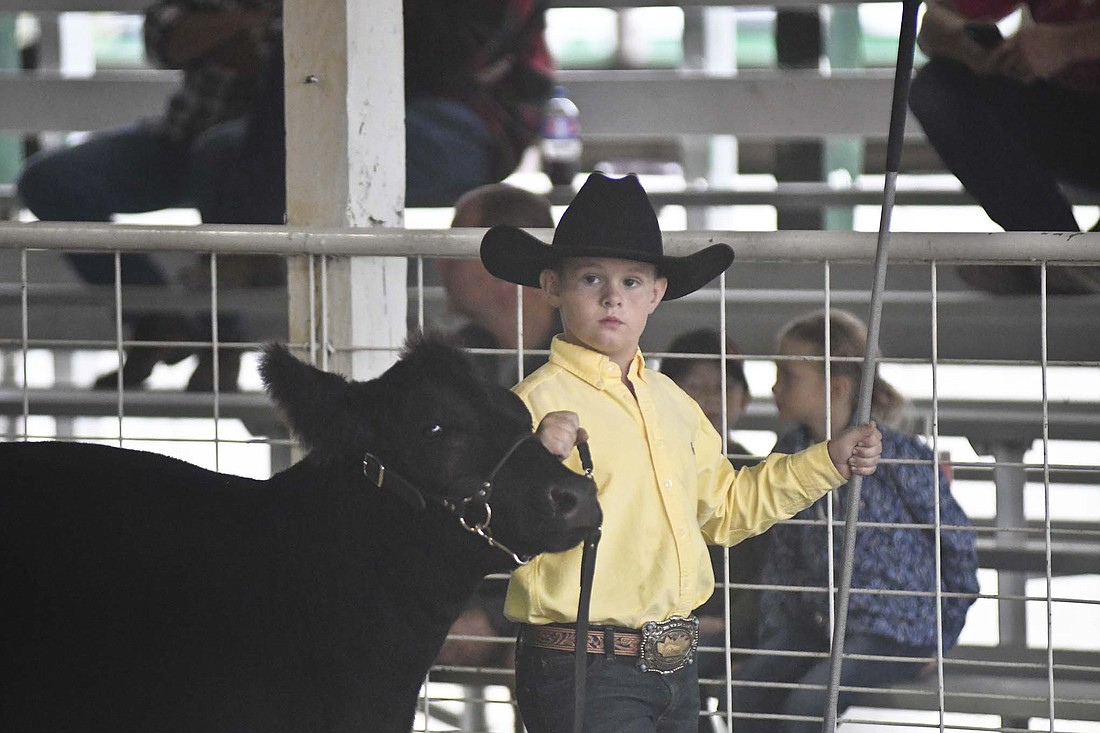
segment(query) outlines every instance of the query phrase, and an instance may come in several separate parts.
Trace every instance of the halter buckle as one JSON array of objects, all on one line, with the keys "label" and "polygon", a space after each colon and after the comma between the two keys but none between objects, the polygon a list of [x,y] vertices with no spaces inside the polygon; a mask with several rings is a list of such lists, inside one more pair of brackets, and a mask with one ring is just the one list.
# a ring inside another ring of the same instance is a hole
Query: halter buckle
[{"label": "halter buckle", "polygon": [[[370,481],[375,484],[377,488],[382,489],[385,475],[385,467],[377,457],[369,453],[365,453],[363,459],[363,472],[365,477]],[[372,469],[375,475],[371,475]]]}]

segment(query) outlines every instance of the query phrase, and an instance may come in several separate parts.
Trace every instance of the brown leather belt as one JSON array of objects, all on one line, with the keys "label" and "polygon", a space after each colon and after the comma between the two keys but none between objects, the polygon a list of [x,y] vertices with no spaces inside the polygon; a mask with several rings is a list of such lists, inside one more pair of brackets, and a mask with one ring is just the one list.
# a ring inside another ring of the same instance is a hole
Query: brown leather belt
[{"label": "brown leather belt", "polygon": [[[576,629],[555,625],[524,625],[521,630],[521,641],[534,647],[571,652],[576,650]],[[613,654],[621,656],[639,657],[643,635],[639,632],[619,631],[615,630],[613,634]],[[604,629],[590,629],[587,635],[586,652],[594,654],[606,654]]]},{"label": "brown leather belt", "polygon": [[[586,653],[637,657],[639,670],[666,674],[674,672],[692,663],[697,650],[700,624],[695,616],[673,616],[663,621],[648,621],[639,631],[617,630],[612,627],[598,627],[588,631]],[[577,631],[568,625],[551,624],[547,625],[526,625],[521,628],[520,640],[534,647],[571,652],[576,650]],[[614,644],[611,653],[606,652],[608,643]]]}]

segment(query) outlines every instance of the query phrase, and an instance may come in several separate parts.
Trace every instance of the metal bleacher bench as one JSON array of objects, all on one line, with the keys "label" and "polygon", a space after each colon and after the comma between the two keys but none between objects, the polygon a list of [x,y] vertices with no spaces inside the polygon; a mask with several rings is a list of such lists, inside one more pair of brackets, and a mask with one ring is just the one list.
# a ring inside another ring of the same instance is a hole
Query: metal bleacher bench
[{"label": "metal bleacher bench", "polygon": [[[585,139],[596,146],[630,141],[731,134],[744,141],[821,138],[841,136],[880,142],[886,135],[893,78],[893,69],[853,69],[848,71],[751,69],[727,75],[694,70],[562,70],[558,76],[582,111]],[[68,78],[56,70],[42,69],[31,72],[0,72],[0,132],[98,130],[160,113],[166,98],[178,86],[178,72],[154,69],[97,72],[85,78]],[[799,182],[761,188],[689,187],[681,191],[655,192],[652,197],[657,205],[714,206],[764,204],[797,209],[881,204],[881,187],[835,186],[825,182]],[[954,182],[901,181],[895,198],[898,205],[973,205],[972,199]],[[145,5],[139,0],[0,0],[0,11],[28,10],[40,13],[75,10],[139,12]],[[562,7],[627,7],[659,4],[642,0],[626,2],[571,0]],[[820,7],[818,0],[780,0],[772,5],[810,9]],[[1100,193],[1071,191],[1073,203],[1092,204],[1100,202]],[[906,127],[908,137],[923,146],[923,134],[912,120]],[[11,191],[0,188],[0,204],[11,202]],[[685,8],[707,6],[707,2],[679,2]],[[565,203],[566,194],[554,192],[555,203]],[[745,0],[732,5],[755,5]]]},{"label": "metal bleacher bench", "polygon": [[[1017,649],[1002,647],[958,647],[944,659],[944,710],[950,712],[995,715],[1016,718],[1048,718],[1051,709],[1050,682],[1047,672],[1047,653],[1045,649]],[[1097,694],[1100,672],[1100,653],[1055,650],[1053,654],[1053,718],[1100,721],[1100,699]],[[930,669],[919,679],[882,690],[867,690],[860,693],[856,704],[863,707],[939,710],[939,679]]]}]

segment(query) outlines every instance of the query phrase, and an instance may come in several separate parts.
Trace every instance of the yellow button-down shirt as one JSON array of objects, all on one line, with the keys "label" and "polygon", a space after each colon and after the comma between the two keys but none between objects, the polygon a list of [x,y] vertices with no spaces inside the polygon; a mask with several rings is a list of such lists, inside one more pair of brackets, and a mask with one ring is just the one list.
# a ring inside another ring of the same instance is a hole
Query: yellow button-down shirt
[{"label": "yellow button-down shirt", "polygon": [[[589,614],[593,623],[639,628],[644,622],[688,614],[710,597],[715,584],[706,544],[732,545],[801,510],[844,481],[829,458],[824,443],[792,456],[773,454],[757,466],[735,471],[722,452],[721,439],[696,403],[664,375],[646,368],[640,351],[628,368],[634,395],[623,381],[620,368],[604,355],[557,338],[552,343],[550,361],[514,388],[530,410],[536,426],[548,412],[567,409],[578,413],[581,425],[587,430],[604,517]],[[575,621],[578,606],[581,546],[562,553],[543,554],[513,572],[504,611],[511,620],[532,624]],[[579,471],[576,452],[565,463]]]}]

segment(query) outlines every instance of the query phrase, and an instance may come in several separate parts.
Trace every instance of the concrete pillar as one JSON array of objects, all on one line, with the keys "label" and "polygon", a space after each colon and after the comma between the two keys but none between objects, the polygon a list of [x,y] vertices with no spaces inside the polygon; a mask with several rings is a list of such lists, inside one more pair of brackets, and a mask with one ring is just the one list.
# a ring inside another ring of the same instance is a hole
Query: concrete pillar
[{"label": "concrete pillar", "polygon": [[[831,69],[859,68],[862,64],[860,49],[861,32],[857,6],[833,6],[828,8],[802,9],[781,9],[777,11],[776,26],[777,63],[781,69],[817,69],[823,56],[827,56]],[[784,141],[777,143],[775,175],[778,181],[822,181],[832,170],[847,170],[853,179],[862,171],[862,141],[857,138],[833,138],[826,140]],[[828,229],[851,230],[853,226],[853,210],[849,207],[824,211],[779,209],[777,219],[778,229]]]},{"label": "concrete pillar", "polygon": [[[863,65],[861,50],[862,34],[857,5],[830,6],[827,27],[826,49],[831,69],[857,69]],[[859,137],[838,136],[827,139],[825,145],[824,173],[828,176],[831,172],[842,170],[847,172],[853,181],[859,176],[863,167],[863,142]],[[851,231],[854,226],[854,207],[831,207],[825,211],[825,229]]]},{"label": "concrete pillar", "polygon": [[[706,43],[704,8],[684,8],[684,31],[683,36],[684,66],[688,68],[700,64],[707,66],[708,49]],[[689,182],[702,177],[708,177],[711,162],[708,141],[704,136],[683,136],[680,141],[683,152],[683,169],[685,180]],[[707,229],[706,212],[698,207],[686,207],[686,224],[689,229]]]},{"label": "concrete pillar", "polygon": [[[1024,454],[1031,444],[1022,442],[998,442],[990,444],[989,451],[996,461],[993,476],[996,489],[996,525],[1006,529],[997,533],[997,542],[1002,545],[1022,547],[1026,542],[1025,534],[1018,531],[1007,531],[1011,528],[1021,529],[1026,525],[1024,510],[1024,489],[1026,482],[1026,474],[1022,464]],[[998,617],[1000,641],[1001,645],[1026,646],[1026,603],[1019,601],[1006,602],[1000,601]],[[1026,573],[1003,571],[998,572],[998,595],[1024,596],[1026,592]]]},{"label": "concrete pillar", "polygon": [[[1023,546],[1026,542],[1026,534],[1007,530],[1025,528],[1024,495],[1027,474],[1022,466],[1024,455],[1032,441],[1018,440],[970,440],[978,455],[992,455],[995,461],[993,476],[996,492],[996,526],[1005,529],[996,533],[996,543],[1006,546]],[[999,645],[1024,649],[1027,642],[1026,601],[1009,600],[998,600]],[[1024,572],[999,570],[997,595],[1019,597],[1025,596],[1027,576]],[[1027,728],[1028,719],[1002,717],[1002,726],[1009,728]]]},{"label": "concrete pillar", "polygon": [[[736,9],[729,7],[707,7],[701,9],[704,35],[704,69],[715,74],[734,74],[737,69],[737,30]],[[739,167],[736,131],[731,129],[730,134],[712,136],[709,141],[706,179],[715,187],[732,186]],[[707,217],[702,224],[704,229],[733,229],[734,217],[730,210],[707,210]]]},{"label": "concrete pillar", "polygon": [[[15,30],[15,15],[8,13],[0,13],[0,70],[14,70],[20,68],[19,51],[16,45]],[[12,183],[17,175],[22,164],[21,143],[19,135],[5,134],[0,136],[0,183]]]},{"label": "concrete pillar", "polygon": [[[822,26],[818,7],[811,10],[781,8],[777,10],[775,32],[778,67],[782,69],[818,69],[823,52]],[[820,140],[779,141],[776,145],[774,173],[778,182],[821,181],[823,176],[824,146]],[[777,229],[782,230],[818,230],[824,227],[824,213],[817,210],[786,209],[780,206],[777,210]]]}]

